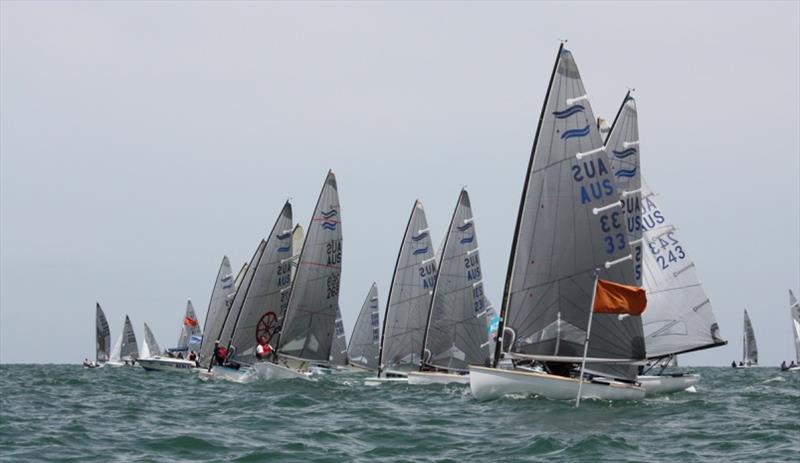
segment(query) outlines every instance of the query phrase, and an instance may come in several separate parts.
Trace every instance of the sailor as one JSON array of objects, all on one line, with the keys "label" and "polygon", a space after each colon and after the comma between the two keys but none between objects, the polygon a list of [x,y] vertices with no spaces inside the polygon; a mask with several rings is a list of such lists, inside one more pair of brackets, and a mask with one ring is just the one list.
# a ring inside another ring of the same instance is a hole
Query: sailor
[{"label": "sailor", "polygon": [[792,360],[789,366],[789,368],[795,368],[797,366],[794,360]]},{"label": "sailor", "polygon": [[220,365],[224,365],[227,355],[227,349],[221,345],[219,340],[216,340],[214,350],[214,360]]},{"label": "sailor", "polygon": [[784,371],[788,369],[787,365],[786,364],[785,360],[782,362],[780,367],[781,371]]},{"label": "sailor", "polygon": [[259,338],[259,342],[256,348],[256,355],[258,359],[266,359],[273,353],[273,349],[271,345],[267,341],[266,337],[262,335]]},{"label": "sailor", "polygon": [[731,367],[734,368],[736,368],[736,362],[734,361],[731,362]]}]

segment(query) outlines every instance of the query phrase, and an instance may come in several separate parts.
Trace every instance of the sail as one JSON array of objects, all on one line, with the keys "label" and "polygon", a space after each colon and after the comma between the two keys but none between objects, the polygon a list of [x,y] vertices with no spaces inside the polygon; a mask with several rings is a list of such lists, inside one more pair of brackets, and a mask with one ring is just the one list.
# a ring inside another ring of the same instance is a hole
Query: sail
[{"label": "sail", "polygon": [[181,322],[181,328],[176,351],[185,352],[196,351],[199,347],[202,337],[200,326],[196,313],[191,300],[187,300],[187,303],[184,316]]},{"label": "sail", "polygon": [[256,361],[256,349],[260,341],[276,346],[277,329],[282,323],[290,288],[290,260],[292,253],[291,231],[292,223],[292,208],[290,203],[286,202],[266,240],[263,252],[257,263],[250,268],[255,272],[252,278],[239,292],[244,294],[243,304],[238,316],[232,339],[234,350],[232,358],[241,363],[251,364]]},{"label": "sail", "polygon": [[[621,197],[613,176],[578,69],[572,55],[561,46],[559,50],[538,126],[522,196],[512,247],[501,314],[501,330],[504,349],[516,357],[551,356],[573,359],[582,357],[595,276],[593,270],[600,269],[599,278],[625,284],[635,284],[631,252],[622,218]],[[640,317],[630,316],[621,318],[611,314],[595,314],[588,354],[589,361],[628,361],[644,358],[645,351]],[[631,369],[627,368],[618,375],[631,377]]]},{"label": "sail", "polygon": [[123,331],[122,340],[120,351],[120,359],[125,360],[129,360],[138,358],[138,346],[132,324],[128,316],[126,315]]},{"label": "sail", "polygon": [[199,360],[202,364],[213,355],[214,342],[219,334],[231,305],[235,291],[235,283],[230,262],[227,256],[223,256],[223,258],[216,276],[204,323],[204,327],[199,350]]},{"label": "sail", "polygon": [[330,357],[330,361],[332,365],[343,366],[347,364],[347,345],[344,327],[340,309],[337,304],[336,313],[336,317],[334,325],[334,337]]},{"label": "sail", "polygon": [[441,253],[431,304],[429,324],[423,351],[424,365],[453,371],[468,371],[469,365],[485,365],[489,358],[489,347],[486,317],[488,313],[484,293],[476,228],[467,191],[462,189],[451,220]]},{"label": "sail", "polygon": [[436,259],[424,210],[421,202],[417,200],[414,205],[404,234],[390,288],[384,320],[383,336],[379,357],[379,371],[414,371],[419,369],[424,335],[429,315],[431,297],[436,277]]},{"label": "sail", "polygon": [[758,365],[758,351],[753,328],[747,311],[745,309],[744,314],[743,350],[743,362],[747,365]]},{"label": "sail", "polygon": [[141,358],[147,358],[154,357],[160,354],[161,350],[153,334],[148,325],[144,322],[144,339],[141,352]]},{"label": "sail", "polygon": [[249,264],[248,262],[244,262],[234,281],[234,285],[233,292],[235,293],[238,289],[243,279],[246,274]]},{"label": "sail", "polygon": [[792,331],[796,354],[796,363],[800,366],[800,303],[794,295],[791,290],[789,290],[790,310],[792,325]]},{"label": "sail", "polygon": [[291,278],[293,281],[296,271],[297,265],[299,261],[299,256],[302,249],[303,243],[305,238],[304,229],[300,224],[296,224],[292,232],[292,245],[293,249],[292,258]]},{"label": "sail", "polygon": [[342,257],[342,240],[341,211],[336,180],[331,170],[325,181],[306,234],[291,292],[278,350],[281,355],[328,364],[334,335],[334,325],[338,306]]},{"label": "sail", "polygon": [[357,365],[370,370],[377,370],[380,341],[379,304],[377,287],[376,283],[373,283],[363,303],[354,327],[347,350],[347,358],[349,363]]},{"label": "sail", "polygon": [[99,303],[96,303],[96,361],[98,364],[107,362],[110,357],[110,328],[104,313]]},{"label": "sail", "polygon": [[118,363],[122,361],[121,356],[121,351],[123,339],[123,333],[121,333],[117,338],[111,351],[109,361],[111,362]]},{"label": "sail", "polygon": [[246,268],[236,291],[226,318],[224,322],[218,338],[223,345],[228,345],[231,343],[234,330],[244,304],[248,289],[253,279],[255,270],[264,252],[266,241],[261,240],[255,252]]},{"label": "sail", "polygon": [[647,356],[653,358],[726,344],[722,338],[709,298],[700,282],[694,262],[690,258],[684,243],[680,238],[675,226],[656,202],[655,196],[646,184],[642,187],[642,224],[644,232],[643,285],[647,293],[648,305],[642,317]]},{"label": "sail", "polygon": [[638,123],[638,113],[635,100],[628,91],[623,101],[606,138],[605,151],[608,157],[613,175],[623,203],[621,215],[628,238],[634,272],[634,284],[640,287],[642,283],[642,270],[643,250],[642,235],[641,180]]}]

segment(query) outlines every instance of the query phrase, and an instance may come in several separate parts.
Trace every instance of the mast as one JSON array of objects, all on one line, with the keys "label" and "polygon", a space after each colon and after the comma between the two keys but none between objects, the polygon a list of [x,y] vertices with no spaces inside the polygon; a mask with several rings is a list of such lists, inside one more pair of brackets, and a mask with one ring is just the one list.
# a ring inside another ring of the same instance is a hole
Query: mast
[{"label": "mast", "polygon": [[564,46],[564,41],[559,46],[556,58],[548,85],[546,96],[541,110],[534,138],[525,179],[523,186],[516,224],[513,236],[506,278],[499,316],[499,320],[494,357],[493,367],[497,367],[500,359],[503,346],[504,331],[508,312],[508,307],[510,296],[511,282],[514,271],[516,250],[518,243],[518,238],[522,222],[531,174],[533,169],[534,157],[546,111],[550,97],[554,80]]}]

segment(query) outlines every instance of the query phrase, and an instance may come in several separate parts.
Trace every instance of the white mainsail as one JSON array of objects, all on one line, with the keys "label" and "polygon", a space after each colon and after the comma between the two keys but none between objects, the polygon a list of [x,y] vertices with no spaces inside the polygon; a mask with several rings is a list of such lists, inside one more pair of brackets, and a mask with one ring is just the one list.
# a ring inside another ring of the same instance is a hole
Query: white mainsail
[{"label": "white mainsail", "polygon": [[207,362],[213,354],[214,342],[219,336],[227,314],[230,309],[235,292],[235,281],[230,262],[227,256],[223,256],[215,281],[206,315],[202,337],[199,351],[199,360],[202,365],[207,365]]},{"label": "white mainsail", "polygon": [[109,361],[110,357],[110,329],[105,315],[99,303],[96,303],[96,363],[99,364]]},{"label": "white mainsail", "polygon": [[440,370],[467,372],[470,364],[485,365],[490,357],[486,316],[487,309],[483,286],[483,278],[479,256],[477,234],[468,193],[464,188],[460,194],[442,247],[437,276],[432,296],[428,327],[424,337],[422,369],[433,368]]},{"label": "white mainsail", "polygon": [[755,337],[753,327],[748,314],[747,309],[744,313],[743,348],[743,362],[745,366],[758,365],[758,351]]},{"label": "white mainsail", "polygon": [[161,349],[148,325],[144,322],[144,338],[142,348],[140,352],[141,358],[148,358],[157,356],[161,353]]},{"label": "white mainsail", "polygon": [[348,363],[356,365],[371,370],[377,370],[380,340],[379,303],[377,285],[373,282],[361,308],[355,325],[353,329],[347,351]]},{"label": "white mainsail", "polygon": [[280,356],[328,365],[333,344],[336,314],[338,306],[342,259],[342,237],[341,210],[336,179],[333,172],[329,171],[319,197],[303,243],[295,276],[292,282],[286,315],[277,350]]},{"label": "white mainsail", "polygon": [[419,370],[424,334],[429,316],[430,304],[437,271],[436,259],[424,210],[421,202],[417,200],[414,205],[404,234],[392,279],[383,324],[383,333],[379,355],[379,376],[387,371],[398,372]]},{"label": "white mainsail", "polygon": [[800,303],[791,290],[789,290],[790,310],[790,314],[792,322],[792,331],[796,355],[796,363],[800,366]]}]

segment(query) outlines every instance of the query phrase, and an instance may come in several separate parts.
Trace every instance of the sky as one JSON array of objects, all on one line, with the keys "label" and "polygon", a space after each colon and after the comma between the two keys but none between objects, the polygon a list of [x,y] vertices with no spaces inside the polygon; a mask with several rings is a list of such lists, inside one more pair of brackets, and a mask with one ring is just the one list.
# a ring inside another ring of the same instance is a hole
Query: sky
[{"label": "sky", "polygon": [[787,288],[800,293],[800,11],[798,2],[425,3],[19,2],[0,2],[0,363],[75,363],[94,356],[94,301],[103,304],[115,339],[128,313],[140,338],[146,321],[163,347],[176,343],[187,296],[204,315],[221,257],[226,253],[238,268],[269,230],[286,199],[291,197],[296,221],[306,226],[329,167],[338,177],[344,236],[340,303],[348,334],[371,283],[376,280],[383,305],[403,232],[415,198],[423,201],[433,237],[443,235],[462,186],[471,194],[487,295],[499,308],[517,211],[534,133],[559,41],[566,38],[580,70],[595,113],[612,119],[628,87],[634,87],[638,105],[643,173],[695,262],[728,346],[682,356],[684,365],[725,365],[741,357],[743,310],[748,309],[757,335],[761,365],[776,365],[793,357]]}]

